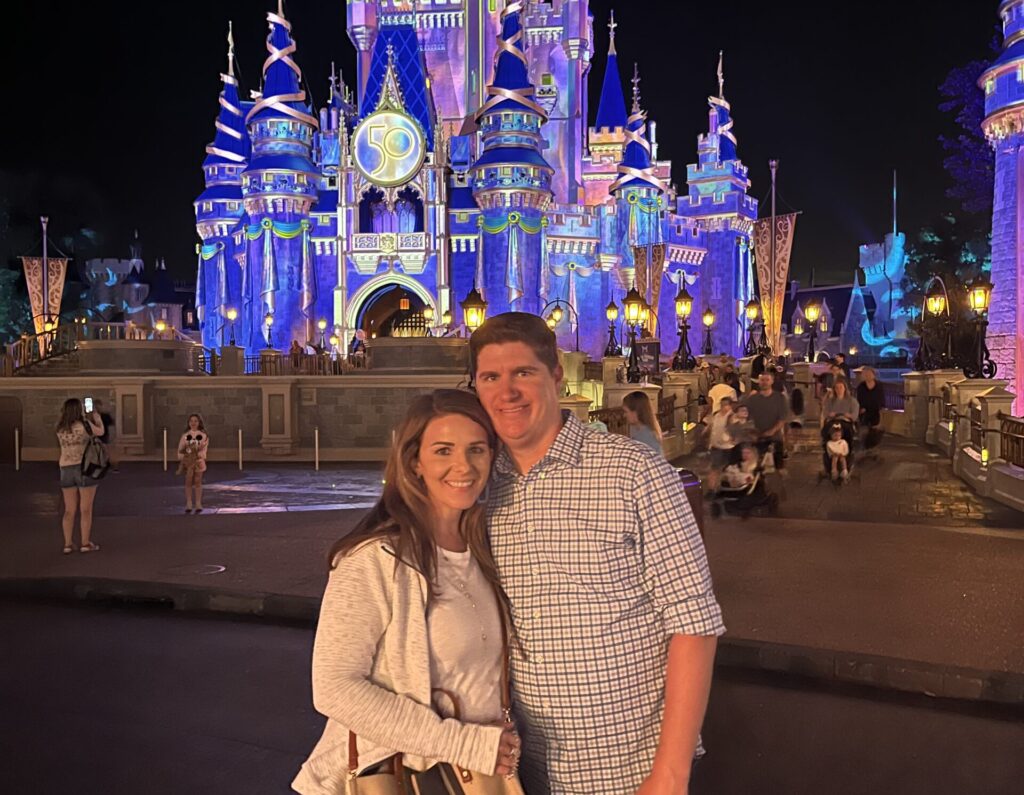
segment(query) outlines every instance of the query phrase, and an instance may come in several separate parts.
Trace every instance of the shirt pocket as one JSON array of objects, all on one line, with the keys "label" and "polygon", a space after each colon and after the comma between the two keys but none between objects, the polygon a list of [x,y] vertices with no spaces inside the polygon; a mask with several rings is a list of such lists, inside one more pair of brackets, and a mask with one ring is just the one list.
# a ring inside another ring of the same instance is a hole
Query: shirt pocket
[{"label": "shirt pocket", "polygon": [[613,522],[599,524],[581,517],[564,517],[546,521],[539,529],[540,541],[538,553],[553,575],[588,591],[609,594],[632,590],[638,582],[639,562],[639,540],[636,526],[622,527]]}]

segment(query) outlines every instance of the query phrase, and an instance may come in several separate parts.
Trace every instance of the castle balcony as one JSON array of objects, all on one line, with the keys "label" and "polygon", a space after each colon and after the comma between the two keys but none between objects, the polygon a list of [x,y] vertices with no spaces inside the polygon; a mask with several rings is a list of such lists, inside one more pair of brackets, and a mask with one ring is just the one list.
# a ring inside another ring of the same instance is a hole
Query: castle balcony
[{"label": "castle balcony", "polygon": [[381,233],[359,233],[352,236],[349,255],[358,273],[365,275],[375,274],[381,261],[400,261],[404,272],[410,275],[421,275],[424,271],[428,256],[428,234],[421,232],[408,233],[390,232]]}]

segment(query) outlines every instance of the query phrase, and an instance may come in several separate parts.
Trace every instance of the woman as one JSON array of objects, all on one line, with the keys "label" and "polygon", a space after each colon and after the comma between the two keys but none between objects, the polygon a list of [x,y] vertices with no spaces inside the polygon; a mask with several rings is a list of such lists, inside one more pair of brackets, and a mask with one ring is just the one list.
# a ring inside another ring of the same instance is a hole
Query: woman
[{"label": "woman", "polygon": [[661,431],[653,412],[648,396],[643,391],[634,391],[626,395],[623,399],[622,407],[629,425],[629,434],[631,438],[648,446],[659,454],[663,454],[661,439]]},{"label": "woman", "polygon": [[503,721],[502,686],[507,614],[485,535],[485,510],[481,499],[498,441],[489,419],[473,394],[447,388],[416,398],[396,431],[381,499],[350,535],[335,544],[330,553],[331,572],[322,605],[313,654],[313,696],[315,708],[328,718],[324,734],[292,785],[298,793],[321,795],[342,792],[349,772],[363,776],[393,773],[398,753],[403,767],[423,771],[437,761],[487,775],[514,773],[521,747],[513,726]]},{"label": "woman", "polygon": [[84,416],[81,401],[76,398],[69,398],[63,405],[61,417],[56,427],[56,434],[60,447],[60,483],[64,505],[62,524],[64,545],[62,554],[70,554],[74,551],[73,534],[76,511],[80,512],[80,525],[81,543],[78,551],[83,553],[96,552],[100,549],[99,545],[91,541],[92,515],[98,480],[83,475],[81,464],[91,436],[102,436],[104,432],[103,424],[95,411]]},{"label": "woman", "polygon": [[860,410],[857,400],[850,394],[848,383],[843,377],[837,377],[833,384],[831,392],[824,397],[822,413],[822,427],[829,421],[837,419],[855,423],[859,416]]},{"label": "woman", "polygon": [[882,385],[878,382],[874,369],[870,367],[864,367],[862,373],[862,380],[855,391],[860,410],[861,422],[870,429],[877,428],[881,423],[881,412],[884,407],[884,393]]},{"label": "woman", "polygon": [[177,474],[185,473],[185,486],[186,514],[191,513],[193,509],[193,490],[194,496],[195,514],[203,512],[202,499],[202,477],[207,468],[207,455],[209,440],[201,415],[192,413],[188,418],[186,428],[179,440],[177,451],[179,463]]}]

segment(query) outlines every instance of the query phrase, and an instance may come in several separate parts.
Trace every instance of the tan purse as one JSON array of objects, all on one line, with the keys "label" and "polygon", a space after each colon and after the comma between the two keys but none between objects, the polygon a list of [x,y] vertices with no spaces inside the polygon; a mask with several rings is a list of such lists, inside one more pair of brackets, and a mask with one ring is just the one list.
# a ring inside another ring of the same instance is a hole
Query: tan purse
[{"label": "tan purse", "polygon": [[[423,772],[403,768],[401,752],[382,763],[380,772],[362,776],[357,775],[358,767],[357,735],[349,731],[349,768],[344,795],[525,795],[517,773],[508,778],[500,775],[487,775],[442,762]],[[502,713],[508,721],[511,715],[511,697],[509,667],[508,619],[499,594],[495,588],[502,620],[502,658],[501,687]],[[455,695],[444,690],[437,689],[432,692],[444,694],[453,704],[455,720],[461,720],[461,704]]]}]

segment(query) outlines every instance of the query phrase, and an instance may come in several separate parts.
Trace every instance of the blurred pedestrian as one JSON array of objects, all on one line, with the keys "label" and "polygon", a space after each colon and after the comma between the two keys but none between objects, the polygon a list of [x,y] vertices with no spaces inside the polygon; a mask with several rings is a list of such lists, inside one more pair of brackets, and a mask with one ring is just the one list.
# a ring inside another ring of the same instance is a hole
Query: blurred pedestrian
[{"label": "blurred pedestrian", "polygon": [[783,430],[789,414],[789,407],[785,396],[773,390],[773,374],[763,370],[758,378],[757,390],[744,399],[743,404],[747,407],[757,435],[757,445],[760,456],[771,449],[775,469],[781,472],[784,467],[784,459],[785,455]]},{"label": "blurred pedestrian", "polygon": [[663,449],[661,439],[661,430],[659,426],[647,394],[641,391],[633,391],[624,396],[622,405],[629,427],[629,437],[646,445],[663,456]]},{"label": "blurred pedestrian", "polygon": [[119,455],[116,451],[113,443],[114,439],[114,433],[115,421],[113,417],[109,412],[105,411],[105,405],[102,401],[98,399],[94,401],[94,408],[100,419],[104,429],[104,433],[99,438],[106,448],[109,461],[111,466],[111,470],[115,473],[119,471]]},{"label": "blurred pedestrian", "polygon": [[467,773],[474,781],[473,793],[513,793],[521,743],[508,714],[509,612],[487,538],[484,492],[498,444],[493,425],[477,399],[469,392],[444,389],[415,398],[398,426],[386,467],[382,497],[351,533],[334,545],[329,554],[330,571],[315,638],[312,670],[314,707],[328,719],[322,736],[291,786],[304,795],[335,793],[451,793],[464,791],[457,782]]},{"label": "blurred pedestrian", "polygon": [[95,409],[87,414],[83,412],[82,402],[77,398],[70,398],[63,404],[61,416],[56,427],[56,434],[60,447],[60,484],[64,506],[62,525],[64,545],[63,555],[74,552],[73,535],[76,511],[80,516],[81,543],[78,551],[84,553],[99,551],[100,547],[91,540],[93,509],[98,480],[84,475],[82,468],[83,458],[91,437],[101,437],[104,431],[103,425]]},{"label": "blurred pedestrian", "polygon": [[709,496],[714,494],[718,491],[722,470],[733,461],[734,452],[739,440],[733,436],[733,431],[739,429],[739,425],[733,421],[733,410],[734,398],[726,396],[720,399],[720,406],[711,419],[709,436],[710,468],[708,475]]},{"label": "blurred pedestrian", "polygon": [[202,479],[207,467],[207,454],[210,440],[201,415],[194,413],[188,416],[186,429],[180,438],[177,450],[179,465],[176,473],[185,475],[185,513],[192,513],[194,505],[195,514],[203,512],[202,499]]}]

